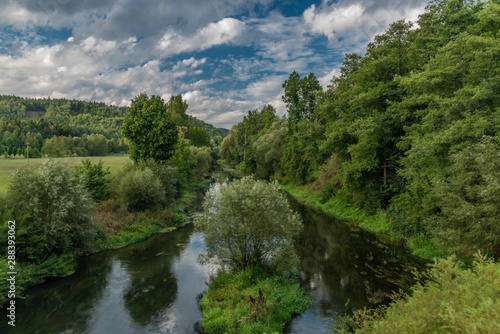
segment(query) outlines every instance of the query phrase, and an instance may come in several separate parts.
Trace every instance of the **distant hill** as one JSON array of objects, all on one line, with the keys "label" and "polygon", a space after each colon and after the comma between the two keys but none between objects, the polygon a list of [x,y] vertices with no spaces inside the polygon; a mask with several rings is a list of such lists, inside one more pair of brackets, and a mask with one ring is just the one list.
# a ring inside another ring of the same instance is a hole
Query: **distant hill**
[{"label": "distant hill", "polygon": [[223,138],[227,136],[230,130],[222,128],[217,128],[212,125],[207,123],[192,116],[188,115],[189,119],[189,124],[190,128],[199,127],[203,128],[210,136],[212,138],[217,136],[221,136]]},{"label": "distant hill", "polygon": [[[109,106],[100,102],[90,102],[75,100],[43,98],[39,99],[18,97],[19,96],[0,95],[0,121],[9,122],[16,120],[23,122],[34,122],[40,119],[48,122],[51,126],[57,128],[64,125],[66,131],[66,135],[79,136],[83,134],[101,134],[109,139],[114,138],[122,138],[121,132],[123,121],[128,113],[128,107]],[[198,119],[189,115],[190,127],[198,126],[204,129],[211,137],[220,136],[225,137],[229,132],[227,129],[217,128],[212,125]]]}]

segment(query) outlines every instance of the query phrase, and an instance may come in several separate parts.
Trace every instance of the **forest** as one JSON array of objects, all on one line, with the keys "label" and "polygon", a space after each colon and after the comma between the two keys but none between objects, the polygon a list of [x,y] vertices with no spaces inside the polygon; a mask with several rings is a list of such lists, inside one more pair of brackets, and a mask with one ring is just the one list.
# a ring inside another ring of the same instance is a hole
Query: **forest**
[{"label": "forest", "polygon": [[325,92],[313,73],[301,76],[294,71],[283,84],[284,91],[283,100],[287,107],[288,118],[279,118],[271,106],[248,112],[243,121],[233,127],[222,143],[220,154],[225,163],[246,173],[255,173],[259,178],[298,185],[318,194],[321,203],[336,202],[343,206],[352,206],[369,214],[382,215],[392,231],[407,238],[418,237],[434,242],[442,254],[454,253],[466,258],[479,251],[496,257],[500,256],[500,193],[498,189],[500,173],[500,5],[498,1],[481,2],[451,0],[430,3],[417,22],[398,21],[393,23],[369,44],[365,55],[346,54],[339,77],[334,77]]},{"label": "forest", "polygon": [[[30,157],[36,158],[43,156],[52,157],[75,156],[101,156],[115,153],[128,153],[129,143],[122,135],[123,122],[128,113],[129,107],[123,107],[109,106],[102,103],[73,100],[44,98],[39,99],[0,95],[0,153],[6,157],[27,155],[26,150],[26,142],[30,145]],[[214,140],[220,142],[227,133],[226,129],[217,128],[190,115],[186,115],[185,132],[189,128],[194,132],[193,137],[200,137],[196,132],[201,130],[211,138],[221,137]],[[188,108],[187,104],[179,104],[180,95],[171,98],[169,102],[172,106],[180,107],[185,112]],[[187,133],[185,138],[189,138],[192,133]]]}]

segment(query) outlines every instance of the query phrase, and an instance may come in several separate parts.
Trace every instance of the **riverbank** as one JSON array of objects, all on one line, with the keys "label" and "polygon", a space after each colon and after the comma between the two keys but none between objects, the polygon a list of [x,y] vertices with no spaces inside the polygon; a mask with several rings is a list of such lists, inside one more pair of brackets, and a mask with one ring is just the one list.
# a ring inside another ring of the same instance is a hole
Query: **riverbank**
[{"label": "riverbank", "polygon": [[[429,261],[439,258],[443,258],[444,254],[438,250],[434,243],[433,239],[421,234],[413,236],[407,237],[400,233],[393,230],[391,222],[386,213],[381,210],[374,214],[370,214],[356,207],[342,203],[333,197],[326,201],[322,201],[320,192],[304,186],[280,183],[281,188],[300,203],[308,207],[316,208],[333,217],[344,220],[349,223],[353,223],[364,229],[373,233],[383,241],[393,244],[405,245],[411,250],[413,255]],[[241,178],[242,173],[235,169],[230,169],[226,167],[225,170]]]},{"label": "riverbank", "polygon": [[281,188],[302,204],[310,207],[317,208],[331,216],[342,219],[348,222],[358,224],[358,226],[375,234],[384,241],[397,244],[405,244],[411,250],[413,255],[432,261],[437,258],[442,258],[443,254],[437,249],[432,239],[424,235],[420,235],[412,236],[407,238],[403,234],[393,231],[390,220],[385,212],[379,211],[375,214],[369,214],[358,208],[348,205],[340,203],[337,199],[332,198],[325,202],[321,201],[320,193],[303,186],[287,184],[281,184]]},{"label": "riverbank", "polygon": [[[83,257],[108,250],[121,248],[147,239],[156,234],[171,231],[183,226],[188,220],[188,216],[192,203],[196,201],[199,191],[207,187],[206,183],[192,182],[185,189],[172,207],[154,211],[136,212],[131,212],[125,209],[117,199],[111,199],[100,203],[97,209],[98,233],[97,238],[89,251]],[[30,287],[41,284],[48,280],[72,275],[78,267],[78,257],[72,254],[63,254],[61,255],[53,255],[40,263],[32,263],[16,262],[16,297],[22,298],[24,291]],[[13,271],[8,269],[7,257],[0,257],[0,279],[5,281],[7,273]],[[0,285],[0,304],[2,307],[7,300],[8,291],[7,285]],[[10,220],[5,211],[4,221]]]}]

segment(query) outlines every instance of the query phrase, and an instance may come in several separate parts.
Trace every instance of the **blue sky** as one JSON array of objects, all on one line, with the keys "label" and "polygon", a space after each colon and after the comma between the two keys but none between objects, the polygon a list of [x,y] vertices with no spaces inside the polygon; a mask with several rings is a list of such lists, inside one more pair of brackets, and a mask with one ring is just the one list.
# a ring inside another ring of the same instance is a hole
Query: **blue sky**
[{"label": "blue sky", "polygon": [[170,96],[181,94],[189,106],[187,113],[217,126],[228,128],[242,120],[248,110],[260,109],[266,104],[272,104],[281,116],[287,111],[281,99],[283,82],[293,70],[303,75],[313,72],[325,88],[339,69],[346,52],[364,53],[367,43],[394,21],[405,18],[414,22],[423,11],[427,1],[379,0],[299,1],[241,0],[3,0],[0,6],[0,93],[30,97],[47,97],[89,100],[118,105],[130,105],[131,99],[143,92],[162,96],[167,101]]}]

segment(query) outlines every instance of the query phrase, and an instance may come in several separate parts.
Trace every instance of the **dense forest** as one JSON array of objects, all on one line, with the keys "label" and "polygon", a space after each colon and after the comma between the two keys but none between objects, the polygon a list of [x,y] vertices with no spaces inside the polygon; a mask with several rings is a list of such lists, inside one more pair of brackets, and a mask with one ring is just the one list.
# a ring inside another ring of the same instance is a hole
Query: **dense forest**
[{"label": "dense forest", "polygon": [[[102,103],[73,100],[44,98],[38,99],[1,95],[0,100],[0,153],[6,156],[26,155],[26,143],[30,143],[30,156],[35,158],[43,155],[51,157],[66,156],[101,156],[110,153],[127,153],[129,149],[129,143],[122,135],[123,122],[128,113],[129,107],[108,106]],[[186,139],[191,133],[187,130],[196,128],[201,129],[208,134],[209,139],[214,138],[219,143],[226,134],[228,130],[215,127],[189,115],[185,115]],[[170,105],[175,108],[181,99],[180,95],[171,98]],[[179,105],[184,111],[189,107],[185,103]]]},{"label": "dense forest", "polygon": [[243,121],[233,127],[222,143],[220,153],[226,164],[266,179],[304,185],[321,193],[321,199],[325,202],[333,198],[345,205],[351,205],[370,213],[385,212],[393,230],[406,236],[420,235],[432,238],[444,253],[452,252],[466,257],[479,250],[494,256],[500,256],[500,214],[498,185],[500,174],[500,3],[496,0],[486,2],[447,0],[430,3],[417,22],[398,21],[392,24],[369,44],[365,55],[346,54],[339,77],[334,77],[325,92],[313,73],[303,76],[293,72],[283,84],[284,92],[283,98],[288,110],[288,118],[277,117],[272,107],[266,106],[260,111],[250,111]]}]

